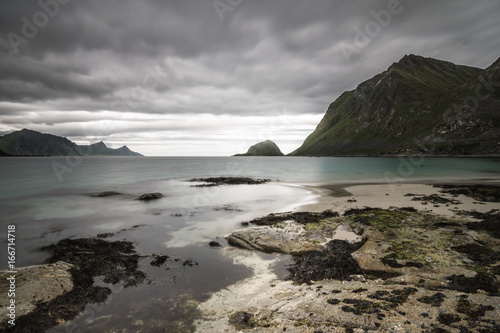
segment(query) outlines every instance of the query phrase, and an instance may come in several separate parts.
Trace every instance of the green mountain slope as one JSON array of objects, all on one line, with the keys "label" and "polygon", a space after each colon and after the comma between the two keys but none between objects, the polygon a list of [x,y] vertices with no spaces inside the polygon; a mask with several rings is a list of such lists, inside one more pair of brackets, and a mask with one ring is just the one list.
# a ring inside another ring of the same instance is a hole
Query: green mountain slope
[{"label": "green mountain slope", "polygon": [[11,156],[11,155],[4,152],[5,151],[0,150],[0,156]]},{"label": "green mountain slope", "polygon": [[102,142],[86,146],[80,146],[71,141],[66,138],[48,134],[43,134],[32,130],[24,129],[0,137],[0,150],[10,155],[17,156],[108,156],[143,156],[130,150],[125,146],[118,149],[113,149],[109,148]]},{"label": "green mountain slope", "polygon": [[[383,72],[360,84],[355,90],[346,92],[330,105],[324,117],[315,130],[292,155],[318,156],[395,155],[496,155],[500,149],[500,130],[499,87],[492,85],[499,80],[499,60],[485,70],[458,65],[448,62],[409,54]],[[494,82],[489,85],[485,82]]]},{"label": "green mountain slope", "polygon": [[267,141],[260,142],[256,144],[251,146],[245,154],[238,154],[234,156],[282,156],[284,155],[279,148],[274,142],[270,140],[265,140]]}]

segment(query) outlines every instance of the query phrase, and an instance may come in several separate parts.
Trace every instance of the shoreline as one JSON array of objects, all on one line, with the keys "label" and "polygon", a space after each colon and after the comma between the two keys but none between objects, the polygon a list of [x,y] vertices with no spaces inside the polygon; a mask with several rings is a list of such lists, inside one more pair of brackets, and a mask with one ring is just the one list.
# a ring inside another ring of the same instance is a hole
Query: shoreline
[{"label": "shoreline", "polygon": [[[325,332],[349,332],[345,328],[333,327],[325,322],[325,318],[333,314],[331,309],[325,312],[324,305],[316,305],[318,298],[329,301],[330,294],[324,295],[320,290],[339,290],[360,302],[369,302],[366,298],[362,298],[356,291],[361,289],[383,293],[397,292],[401,288],[414,285],[408,281],[393,279],[390,286],[386,285],[383,279],[368,280],[361,276],[357,279],[313,281],[311,285],[304,284],[298,285],[291,281],[279,280],[270,268],[271,262],[264,260],[253,260],[251,268],[255,271],[253,276],[214,294],[206,301],[199,305],[203,319],[196,321],[197,332],[206,332],[210,331],[225,332],[251,331],[266,332],[314,332],[319,326]],[[500,185],[500,181],[495,179],[447,179],[442,181],[432,180],[420,180],[394,184],[383,182],[335,183],[304,185],[296,185],[307,189],[317,196],[316,202],[299,205],[294,211],[322,212],[328,209],[343,214],[348,210],[369,207],[387,209],[411,207],[422,213],[451,218],[464,218],[457,214],[459,210],[485,212],[500,208],[500,202],[480,202],[470,197],[440,193],[441,188],[432,186],[437,184],[456,185]],[[360,333],[369,330],[404,330],[403,323],[391,317],[394,322],[382,321],[386,326],[361,325],[359,319],[364,316],[354,316],[337,309],[334,316],[344,316],[336,325],[340,324],[344,318],[350,324],[344,327],[358,327]],[[500,298],[474,293],[467,296],[486,307],[500,304]],[[459,200],[458,204],[434,204],[415,199],[416,195],[430,196],[439,195],[448,200]],[[423,313],[430,313],[435,322],[443,310],[436,307],[421,308],[419,302],[412,301],[411,306]],[[442,289],[443,295],[459,303],[460,293]],[[239,321],[244,323],[239,327],[236,317],[243,314],[252,320],[253,325],[245,326],[245,318]],[[237,251],[241,255],[247,251],[247,255],[254,257],[257,251],[229,248],[228,252]],[[500,320],[494,312],[489,318],[500,325]],[[422,287],[417,294],[428,295],[430,291]],[[411,322],[425,319],[413,317]],[[445,310],[453,306],[445,303]],[[463,273],[471,275],[470,271],[463,270]],[[272,325],[268,327],[266,323],[272,321]],[[235,259],[235,263],[245,263]],[[308,310],[311,317],[306,316]]]}]

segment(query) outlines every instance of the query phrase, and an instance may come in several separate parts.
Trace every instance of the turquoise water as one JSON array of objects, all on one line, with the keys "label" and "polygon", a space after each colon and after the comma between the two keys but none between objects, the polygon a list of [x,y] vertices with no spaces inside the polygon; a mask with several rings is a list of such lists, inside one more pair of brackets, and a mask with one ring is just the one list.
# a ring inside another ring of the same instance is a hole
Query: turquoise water
[{"label": "turquoise water", "polygon": [[[285,157],[88,157],[78,160],[61,157],[41,157],[37,158],[0,158],[0,206],[2,245],[5,248],[7,224],[15,224],[17,231],[17,266],[23,266],[43,263],[50,255],[39,248],[66,238],[94,237],[100,233],[116,233],[110,240],[131,240],[141,254],[162,253],[197,260],[199,265],[188,269],[180,266],[168,270],[152,268],[146,260],[141,261],[141,269],[146,272],[153,282],[126,289],[115,288],[110,301],[99,310],[99,320],[76,319],[80,331],[88,332],[119,328],[133,329],[134,320],[155,320],[155,316],[166,316],[165,312],[153,310],[169,306],[166,301],[176,300],[184,305],[187,299],[203,300],[211,291],[216,291],[250,275],[249,269],[235,264],[225,256],[223,249],[210,249],[207,243],[213,239],[224,243],[222,236],[240,227],[240,223],[269,213],[294,209],[303,202],[314,200],[315,196],[303,188],[289,185],[298,184],[375,182],[425,180],[500,179],[500,159],[406,158],[331,158]],[[262,185],[246,185],[200,188],[192,186],[186,179],[212,176],[245,176],[270,179],[274,182]],[[166,196],[158,201],[145,203],[133,199],[147,192],[161,192]],[[95,199],[89,195],[102,191],[118,191],[124,195]],[[170,320],[189,320],[190,316],[188,311],[180,314],[172,312]],[[135,313],[129,302],[142,302],[144,313]],[[0,258],[0,269],[6,268],[6,255]]]}]

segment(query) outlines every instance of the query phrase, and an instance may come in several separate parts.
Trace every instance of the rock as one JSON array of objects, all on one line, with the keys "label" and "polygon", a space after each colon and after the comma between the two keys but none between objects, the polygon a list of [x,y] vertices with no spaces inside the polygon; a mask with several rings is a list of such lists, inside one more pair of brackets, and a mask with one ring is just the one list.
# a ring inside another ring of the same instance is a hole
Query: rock
[{"label": "rock", "polygon": [[[52,264],[25,267],[16,269],[17,274],[14,274],[15,282],[15,305],[16,317],[18,318],[31,312],[36,308],[38,302],[49,302],[59,296],[69,292],[73,287],[73,281],[70,271],[74,266],[64,262],[60,261]],[[13,275],[3,271],[0,280],[0,302],[3,306],[0,307],[0,317],[2,321],[0,324],[0,331],[10,326],[7,322],[9,310],[7,306],[11,300],[8,297],[8,291],[10,287],[10,281],[6,279]]]},{"label": "rock", "polygon": [[187,180],[190,182],[199,182],[204,184],[193,185],[193,187],[208,187],[224,185],[257,185],[266,183],[272,181],[269,179],[255,179],[248,177],[212,177],[208,178],[194,178]]},{"label": "rock", "polygon": [[302,239],[300,236],[303,229],[298,232],[292,232],[290,229],[289,232],[284,232],[281,229],[265,227],[258,227],[254,228],[236,231],[227,236],[227,240],[230,245],[253,250],[257,250],[268,253],[276,252],[278,253],[297,254],[314,250],[321,250],[322,247],[318,244]]},{"label": "rock", "polygon": [[188,266],[192,267],[193,266],[197,266],[198,264],[199,263],[192,259],[188,259],[184,261],[182,265],[184,266]]},{"label": "rock", "polygon": [[246,153],[244,154],[237,154],[233,156],[284,156],[284,155],[279,148],[274,142],[270,140],[265,140],[267,141],[260,142],[250,147]]},{"label": "rock", "polygon": [[328,243],[323,251],[312,251],[299,255],[293,256],[293,263],[289,269],[291,274],[289,278],[298,283],[308,283],[319,280],[330,279],[347,280],[349,276],[361,274],[361,270],[359,266],[352,256],[351,253],[357,250],[362,244],[351,244],[342,240],[333,240]]},{"label": "rock", "polygon": [[147,193],[142,195],[137,198],[136,199],[136,200],[147,201],[159,199],[164,197],[165,196],[161,193],[157,192],[153,193]]},{"label": "rock", "polygon": [[211,241],[210,243],[209,241],[209,246],[212,247],[221,247],[221,244],[215,241]]},{"label": "rock", "polygon": [[159,267],[165,263],[170,257],[167,255],[159,255],[153,254],[153,258],[154,258],[150,263],[150,265],[154,266]]},{"label": "rock", "polygon": [[95,193],[97,194],[92,194],[91,197],[106,197],[111,196],[122,195],[122,193],[115,191],[103,191],[105,192]]}]

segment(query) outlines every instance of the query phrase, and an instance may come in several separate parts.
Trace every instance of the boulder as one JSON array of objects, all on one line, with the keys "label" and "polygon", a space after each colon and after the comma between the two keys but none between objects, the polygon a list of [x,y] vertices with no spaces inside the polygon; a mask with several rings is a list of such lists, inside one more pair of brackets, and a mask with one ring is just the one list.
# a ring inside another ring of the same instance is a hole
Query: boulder
[{"label": "boulder", "polygon": [[136,199],[136,200],[145,201],[154,200],[159,199],[164,197],[165,196],[161,193],[157,192],[153,193],[147,193],[142,195],[137,198]]}]

